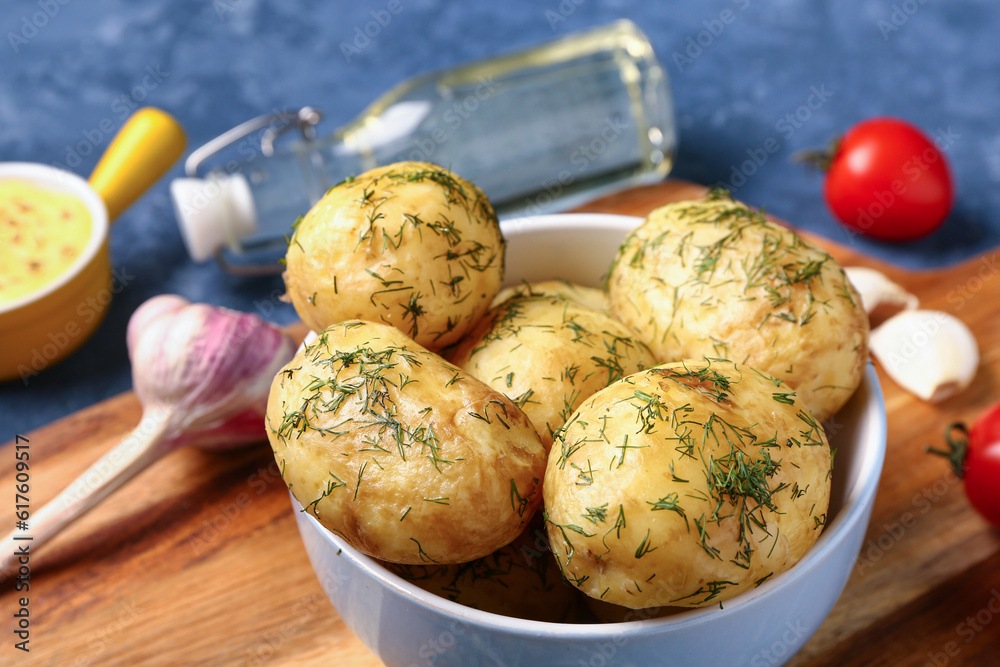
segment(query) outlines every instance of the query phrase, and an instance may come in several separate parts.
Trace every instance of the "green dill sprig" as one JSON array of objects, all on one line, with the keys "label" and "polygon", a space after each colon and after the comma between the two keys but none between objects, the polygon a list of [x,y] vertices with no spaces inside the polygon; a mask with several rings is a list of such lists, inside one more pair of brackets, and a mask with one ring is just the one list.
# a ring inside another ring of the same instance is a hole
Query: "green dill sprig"
[{"label": "green dill sprig", "polygon": [[571,463],[570,466],[578,471],[576,486],[589,486],[593,484],[595,472],[589,459],[586,460],[586,469],[582,466],[575,463]]},{"label": "green dill sprig", "polygon": [[659,548],[651,546],[650,535],[650,529],[647,529],[646,533],[635,552],[635,558],[638,559],[651,552]]},{"label": "green dill sprig", "polygon": [[410,536],[409,540],[413,542],[417,545],[418,553],[418,558],[423,562],[437,563],[438,561],[427,554],[418,540]]},{"label": "green dill sprig", "polygon": [[598,507],[587,507],[585,513],[581,516],[592,524],[605,523],[607,516],[607,510],[608,504],[606,503]]},{"label": "green dill sprig", "polygon": [[772,399],[780,403],[788,405],[794,405],[794,400],[796,395],[795,392],[772,392]]},{"label": "green dill sprig", "polygon": [[725,580],[708,581],[692,594],[678,598],[672,601],[677,602],[690,599],[699,596],[705,596],[700,602],[705,603],[714,599],[731,586],[738,586],[736,582]]},{"label": "green dill sprig", "polygon": [[[575,547],[567,531],[581,535],[586,538],[593,537],[595,533],[588,533],[585,529],[578,525],[574,524],[558,524],[551,520],[547,511],[543,511],[543,518],[544,522],[558,529],[565,544],[565,549],[563,554],[566,559],[562,564],[564,567],[569,565],[575,553]],[[556,556],[555,551],[552,552]]]},{"label": "green dill sprig", "polygon": [[[742,548],[750,545],[750,532],[753,526],[767,531],[767,523],[764,510],[777,511],[773,496],[774,492],[769,481],[778,471],[781,462],[772,459],[768,449],[761,450],[756,458],[749,455],[744,448],[753,444],[756,438],[749,430],[733,425],[713,412],[705,424],[706,441],[710,435],[715,445],[712,449],[720,452],[719,456],[702,452],[702,459],[709,494],[714,503],[709,522],[720,524],[725,519],[735,515],[738,527],[737,542]],[[702,528],[703,536],[707,528],[707,522]]]},{"label": "green dill sprig", "polygon": [[318,506],[319,502],[328,497],[338,488],[346,487],[346,483],[338,477],[332,472],[329,472],[330,478],[326,482],[318,497],[302,508],[303,513],[311,510],[314,515],[318,516]]},{"label": "green dill sprig", "polygon": [[510,496],[512,508],[518,515],[518,516],[523,518],[527,509],[530,505],[530,497],[522,496],[517,487],[516,482],[512,477],[510,483],[511,487],[510,492]]},{"label": "green dill sprig", "polygon": [[647,504],[651,506],[651,511],[673,511],[683,518],[686,526],[690,530],[687,516],[679,501],[679,494],[676,492],[672,492],[654,502],[646,501]]},{"label": "green dill sprig", "polygon": [[621,530],[627,527],[627,521],[624,506],[619,503],[618,511],[615,518],[614,524],[606,531],[602,537],[602,542],[606,549],[605,553],[611,552],[611,548],[607,543],[607,538],[613,531],[615,534],[615,539],[621,539]]},{"label": "green dill sprig", "polygon": [[707,396],[717,403],[723,403],[728,401],[733,382],[739,382],[740,378],[733,380],[713,367],[713,362],[731,363],[724,359],[706,357],[704,366],[689,368],[685,362],[680,368],[653,368],[653,372],[684,387],[696,390],[701,394]]}]

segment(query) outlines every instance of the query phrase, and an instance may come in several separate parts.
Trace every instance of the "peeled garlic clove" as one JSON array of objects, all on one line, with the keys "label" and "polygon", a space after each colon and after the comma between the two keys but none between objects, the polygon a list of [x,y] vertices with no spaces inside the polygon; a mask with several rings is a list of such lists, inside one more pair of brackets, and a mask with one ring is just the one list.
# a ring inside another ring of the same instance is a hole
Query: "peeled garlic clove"
[{"label": "peeled garlic clove", "polygon": [[885,371],[896,383],[924,400],[935,402],[943,400],[962,390],[971,383],[979,363],[978,345],[970,329],[959,319],[947,313],[929,310],[905,310],[890,318],[871,332],[870,349]]},{"label": "peeled garlic clove", "polygon": [[844,270],[849,279],[861,296],[863,307],[870,316],[878,309],[883,311],[889,309],[894,311],[903,310],[912,310],[920,307],[918,298],[887,278],[884,274],[874,269],[863,267],[845,267]]}]

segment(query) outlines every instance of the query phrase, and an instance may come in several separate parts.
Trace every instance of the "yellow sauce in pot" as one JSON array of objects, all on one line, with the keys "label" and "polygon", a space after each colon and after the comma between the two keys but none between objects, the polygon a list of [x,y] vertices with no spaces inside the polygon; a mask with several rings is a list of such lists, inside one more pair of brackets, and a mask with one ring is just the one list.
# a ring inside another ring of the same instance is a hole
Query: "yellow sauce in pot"
[{"label": "yellow sauce in pot", "polygon": [[0,181],[0,304],[19,298],[55,280],[66,271],[87,245],[92,232],[92,220],[87,207],[78,197],[42,187],[26,181],[9,179]]}]

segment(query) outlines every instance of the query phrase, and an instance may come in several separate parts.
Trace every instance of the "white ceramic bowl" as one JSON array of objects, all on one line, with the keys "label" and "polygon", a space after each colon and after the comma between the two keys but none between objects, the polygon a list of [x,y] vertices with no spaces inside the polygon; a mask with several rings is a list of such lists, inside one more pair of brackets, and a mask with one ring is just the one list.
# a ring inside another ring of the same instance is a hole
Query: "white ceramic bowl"
[{"label": "white ceramic bowl", "polygon": [[[663,618],[605,624],[560,624],[523,620],[475,610],[431,594],[392,574],[376,561],[356,551],[293,504],[304,545],[323,588],[349,628],[389,667],[545,666],[600,667],[604,665],[765,666],[783,664],[808,640],[826,617],[842,591],[858,555],[873,506],[885,452],[886,434],[885,408],[877,376],[870,364],[862,385],[846,406],[827,425],[831,446],[837,448],[828,525],[813,548],[795,567],[754,589],[719,606],[686,611]],[[505,221],[502,228],[508,242],[506,284],[557,278],[597,286],[626,233],[641,222],[639,218],[598,214],[563,214]]]}]

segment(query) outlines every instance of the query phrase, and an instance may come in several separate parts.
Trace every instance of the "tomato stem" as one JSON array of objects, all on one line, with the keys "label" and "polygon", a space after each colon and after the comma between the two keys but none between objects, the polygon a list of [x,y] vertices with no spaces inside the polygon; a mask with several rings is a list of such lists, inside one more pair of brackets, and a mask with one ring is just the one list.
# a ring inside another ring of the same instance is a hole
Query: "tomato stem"
[{"label": "tomato stem", "polygon": [[[965,463],[968,447],[969,431],[965,424],[960,422],[954,422],[947,426],[944,433],[945,440],[949,448],[947,451],[930,446],[925,447],[926,452],[947,458],[956,474],[959,478],[963,478],[965,473]],[[957,430],[958,436],[953,435]]]},{"label": "tomato stem", "polygon": [[834,158],[840,150],[841,137],[836,137],[831,140],[826,148],[820,149],[806,149],[798,151],[792,154],[791,159],[793,162],[803,164],[807,166],[824,172],[828,171]]}]

